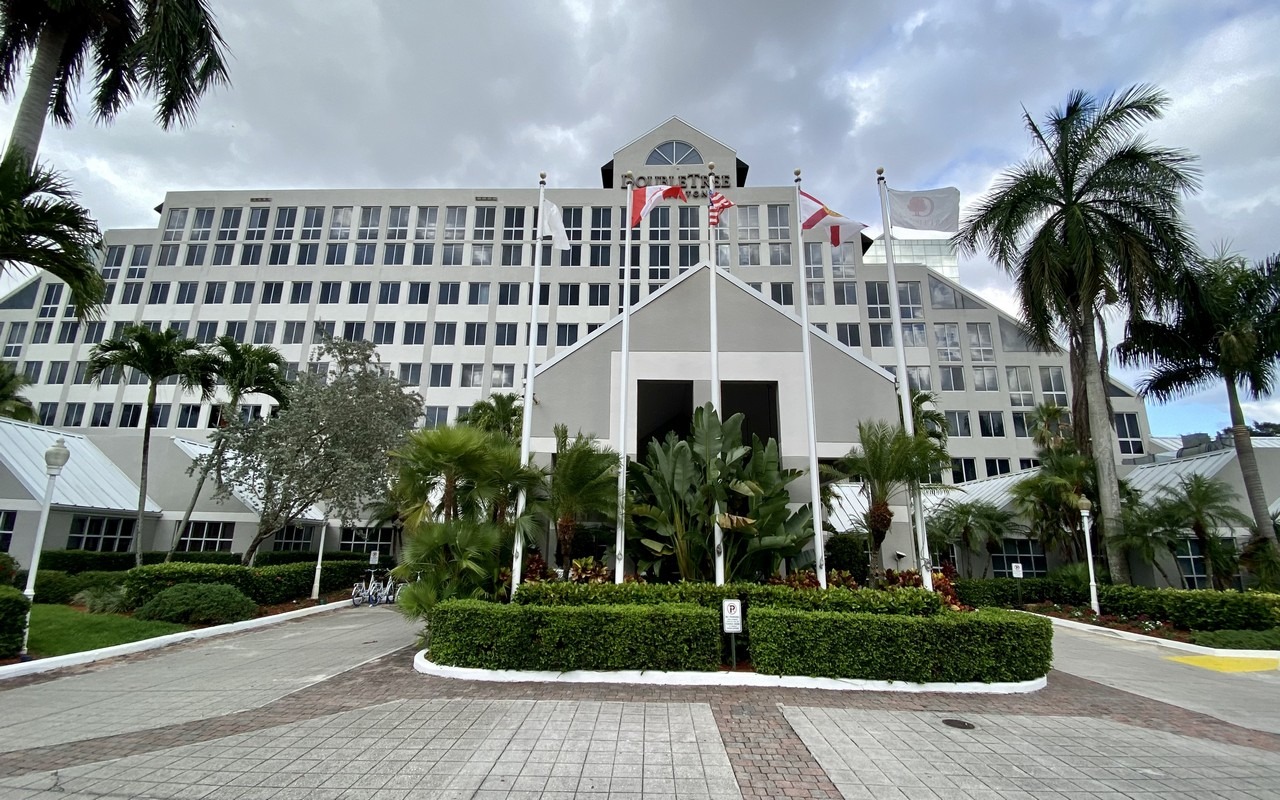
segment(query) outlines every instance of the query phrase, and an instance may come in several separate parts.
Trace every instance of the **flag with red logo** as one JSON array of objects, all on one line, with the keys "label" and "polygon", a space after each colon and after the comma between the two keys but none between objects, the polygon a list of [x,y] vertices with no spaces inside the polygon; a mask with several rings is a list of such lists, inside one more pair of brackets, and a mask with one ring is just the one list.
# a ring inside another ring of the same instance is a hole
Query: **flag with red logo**
[{"label": "flag with red logo", "polygon": [[952,186],[937,189],[920,191],[904,191],[888,189],[890,225],[911,229],[950,232],[957,232],[959,227],[960,191]]},{"label": "flag with red logo", "polygon": [[734,203],[721,193],[712,191],[709,200],[709,213],[708,218],[710,227],[717,227],[722,213],[735,205]]},{"label": "flag with red logo", "polygon": [[800,190],[800,215],[802,231],[821,230],[827,231],[833,248],[844,242],[858,240],[861,231],[868,226],[864,224],[850,219],[832,210],[816,198]]},{"label": "flag with red logo", "polygon": [[682,188],[661,185],[632,189],[632,209],[630,226],[635,227],[659,203],[665,200],[676,199],[687,203],[687,196]]}]

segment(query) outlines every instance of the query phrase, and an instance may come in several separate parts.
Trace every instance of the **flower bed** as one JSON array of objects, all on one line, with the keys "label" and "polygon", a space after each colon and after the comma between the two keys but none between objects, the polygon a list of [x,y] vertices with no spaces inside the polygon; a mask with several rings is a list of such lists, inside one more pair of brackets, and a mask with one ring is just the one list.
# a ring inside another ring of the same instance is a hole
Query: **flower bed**
[{"label": "flower bed", "polygon": [[1066,620],[1181,642],[1193,642],[1193,636],[1191,632],[1180,630],[1164,622],[1142,615],[1131,617],[1120,615],[1095,615],[1090,607],[1045,603],[1025,605],[1026,611]]}]

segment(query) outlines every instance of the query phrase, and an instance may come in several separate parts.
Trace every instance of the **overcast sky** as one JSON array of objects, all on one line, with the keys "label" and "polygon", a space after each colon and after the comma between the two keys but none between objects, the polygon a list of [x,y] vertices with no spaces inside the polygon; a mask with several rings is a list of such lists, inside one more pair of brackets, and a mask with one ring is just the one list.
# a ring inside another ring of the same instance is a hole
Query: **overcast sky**
[{"label": "overcast sky", "polygon": [[[154,226],[166,190],[382,187],[508,187],[536,185],[538,171],[547,170],[551,186],[599,186],[599,168],[616,149],[674,114],[738,150],[754,185],[789,185],[793,168],[803,167],[806,188],[843,213],[880,229],[874,169],[882,165],[895,189],[959,186],[965,206],[981,196],[999,172],[1031,152],[1021,117],[1024,108],[1038,119],[1078,88],[1101,95],[1138,82],[1156,83],[1173,98],[1167,118],[1147,130],[1161,145],[1186,148],[1200,157],[1204,189],[1187,201],[1186,214],[1203,248],[1224,241],[1254,260],[1280,250],[1280,47],[1280,5],[1266,2],[775,2],[416,2],[355,3],[336,0],[210,0],[231,53],[232,86],[205,99],[193,127],[166,133],[153,124],[150,104],[137,105],[107,128],[82,115],[73,129],[47,128],[40,157],[68,174],[104,228]],[[1156,435],[1218,429],[1229,424],[1222,388],[1165,406],[1149,406]],[[1010,309],[1009,280],[982,258],[961,260],[961,282]],[[1250,419],[1280,420],[1280,399],[1271,397],[1245,407]],[[0,124],[9,129],[17,101],[2,102]],[[1136,372],[1115,371],[1132,383]]]}]

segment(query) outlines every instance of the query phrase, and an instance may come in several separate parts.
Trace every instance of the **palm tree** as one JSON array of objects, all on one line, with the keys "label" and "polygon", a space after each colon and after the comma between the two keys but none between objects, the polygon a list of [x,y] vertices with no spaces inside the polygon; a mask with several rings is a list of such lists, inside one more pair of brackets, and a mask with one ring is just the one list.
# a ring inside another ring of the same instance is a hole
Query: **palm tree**
[{"label": "palm tree", "polygon": [[911,399],[914,431],[933,439],[942,447],[946,447],[948,436],[948,427],[945,413],[939,407],[939,398],[936,393],[925,391],[917,391],[912,393]]},{"label": "palm tree", "polygon": [[31,383],[22,373],[17,372],[9,362],[0,362],[0,417],[9,418],[25,422],[37,422],[38,416],[31,402],[21,395],[22,390]]},{"label": "palm tree", "polygon": [[1002,551],[1004,540],[1009,534],[1026,530],[1015,522],[1014,514],[1006,510],[984,501],[963,502],[948,500],[928,518],[928,525],[931,535],[936,532],[949,544],[960,544],[965,550],[967,563],[969,553],[987,552],[988,557],[984,564],[982,578],[986,578],[991,564],[990,556]]},{"label": "palm tree", "polygon": [[458,422],[501,435],[508,440],[515,441],[521,429],[522,421],[522,409],[520,396],[513,393],[501,393],[492,395],[487,399],[479,401],[473,405],[464,413],[459,415]]},{"label": "palm tree", "polygon": [[1257,535],[1275,545],[1268,507],[1268,500],[1240,402],[1239,388],[1254,399],[1270,394],[1275,387],[1280,349],[1280,256],[1274,256],[1252,268],[1242,256],[1219,251],[1214,256],[1178,275],[1177,303],[1165,320],[1138,320],[1130,323],[1127,338],[1116,350],[1124,364],[1150,364],[1153,372],[1139,384],[1140,392],[1163,403],[1203,389],[1219,381],[1226,385],[1234,442]]},{"label": "palm tree", "polygon": [[858,424],[860,446],[835,463],[835,469],[849,479],[860,480],[867,500],[866,527],[871,537],[872,555],[882,574],[884,569],[881,547],[891,526],[893,515],[889,502],[891,495],[914,484],[927,482],[930,475],[950,464],[948,453],[928,436],[911,436],[900,426],[881,421],[863,421]]},{"label": "palm tree", "polygon": [[[1141,124],[1161,117],[1169,98],[1156,88],[1138,84],[1100,101],[1083,91],[1072,92],[1065,106],[1050,113],[1043,128],[1024,111],[1024,120],[1039,154],[1005,173],[966,219],[953,243],[965,254],[983,249],[1016,280],[1022,314],[1031,337],[1040,347],[1055,347],[1054,332],[1064,330],[1071,350],[1074,386],[1085,391],[1086,413],[1074,415],[1077,443],[1088,441],[1099,472],[1100,515],[1107,530],[1118,535],[1124,527],[1103,364],[1108,359],[1104,341],[1100,356],[1098,331],[1106,307],[1119,306],[1135,319],[1163,298],[1165,278],[1189,258],[1195,249],[1181,218],[1181,196],[1199,185],[1193,157],[1184,151],[1158,147],[1136,135]],[[1127,563],[1120,548],[1107,547],[1108,561],[1115,579],[1128,581]]]},{"label": "palm tree", "polygon": [[[243,397],[250,394],[263,394],[277,401],[280,406],[287,406],[288,386],[285,377],[287,363],[279,352],[270,346],[243,344],[229,336],[222,336],[207,353],[212,357],[217,380],[225,386],[228,397],[222,408],[220,425],[225,426],[229,418],[234,416]],[[225,439],[216,438],[210,459],[202,469],[187,509],[174,535],[166,560],[170,562],[188,524],[211,467],[220,464],[226,445]]]},{"label": "palm tree", "polygon": [[580,432],[570,441],[565,424],[557,424],[554,429],[557,445],[557,451],[546,505],[548,513],[554,522],[564,576],[567,581],[570,577],[571,554],[575,533],[584,519],[595,518],[607,521],[614,519],[617,509],[617,480],[618,458],[616,452],[597,444],[593,436],[585,436]]},{"label": "palm tree", "polygon": [[97,224],[86,209],[75,202],[78,195],[60,175],[38,165],[32,170],[28,160],[21,155],[9,153],[0,158],[0,275],[7,270],[29,266],[41,269],[68,285],[77,316],[81,318],[92,315],[104,299],[105,285],[95,262],[102,238]]},{"label": "palm tree", "polygon": [[120,335],[95,346],[90,355],[87,376],[90,380],[100,380],[103,375],[126,367],[146,377],[148,384],[142,443],[139,494],[134,542],[137,565],[142,563],[141,543],[148,477],[150,442],[158,384],[174,376],[182,390],[198,390],[203,400],[212,397],[215,387],[216,366],[214,361],[194,340],[182,336],[172,328],[158,333],[143,325],[130,325]]},{"label": "palm tree", "polygon": [[494,476],[495,451],[502,446],[511,447],[509,443],[500,444],[495,435],[466,425],[454,425],[414,431],[404,447],[391,454],[398,469],[396,493],[402,503],[402,513],[406,527],[415,528],[424,521],[448,521],[481,518],[497,488]]},{"label": "palm tree", "polygon": [[1057,449],[1063,446],[1072,432],[1068,410],[1063,406],[1047,403],[1043,403],[1035,408],[1029,419],[1033,442],[1038,449]]},{"label": "palm tree", "polygon": [[61,0],[57,2],[32,2],[28,0],[0,0],[0,94],[9,99],[16,93],[19,70],[29,56],[34,56],[8,147],[34,163],[47,115],[59,124],[71,125],[73,101],[87,61],[95,66],[92,112],[99,122],[109,122],[141,93],[156,97],[155,120],[165,129],[192,121],[199,100],[211,87],[228,84],[222,37],[204,0]]},{"label": "palm tree", "polygon": [[1198,474],[1192,474],[1182,479],[1177,485],[1162,487],[1152,502],[1155,517],[1176,530],[1190,530],[1198,541],[1205,559],[1206,572],[1214,589],[1223,590],[1229,587],[1231,573],[1235,570],[1236,556],[1234,544],[1223,540],[1217,530],[1234,526],[1248,526],[1252,520],[1246,515],[1237,510],[1238,495],[1226,484]]}]

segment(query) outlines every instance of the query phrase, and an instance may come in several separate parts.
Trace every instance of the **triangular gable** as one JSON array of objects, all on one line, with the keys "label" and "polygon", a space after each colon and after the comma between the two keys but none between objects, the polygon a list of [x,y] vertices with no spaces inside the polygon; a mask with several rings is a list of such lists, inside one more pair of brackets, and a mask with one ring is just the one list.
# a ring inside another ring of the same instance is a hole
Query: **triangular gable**
[{"label": "triangular gable", "polygon": [[692,125],[678,116],[674,115],[636,137],[626,144],[614,151],[615,157],[620,153],[634,146],[644,139],[670,123],[676,122],[702,137],[729,151],[736,153],[735,149]]}]

